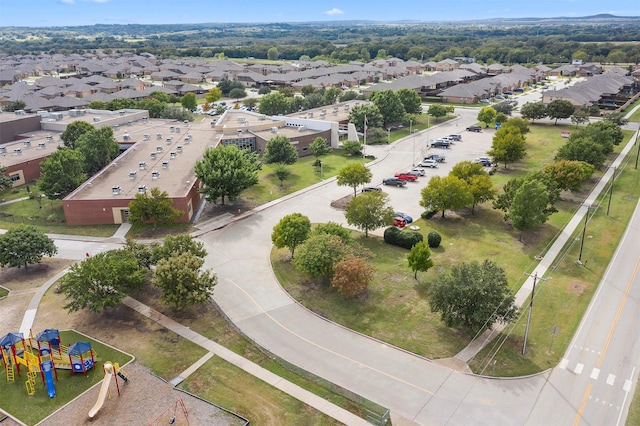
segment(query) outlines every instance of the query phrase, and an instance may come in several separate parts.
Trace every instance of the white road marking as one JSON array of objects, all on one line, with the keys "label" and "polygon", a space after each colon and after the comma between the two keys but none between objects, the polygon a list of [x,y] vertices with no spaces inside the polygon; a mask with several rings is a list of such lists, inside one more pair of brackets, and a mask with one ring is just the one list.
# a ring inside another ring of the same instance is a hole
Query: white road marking
[{"label": "white road marking", "polygon": [[592,372],[590,376],[591,379],[596,380],[598,379],[600,371],[601,370],[597,368],[593,368]]},{"label": "white road marking", "polygon": [[606,383],[609,385],[613,385],[615,381],[616,377],[615,375],[611,374],[609,374],[606,380]]},{"label": "white road marking", "polygon": [[584,364],[580,363],[579,362],[576,366],[576,368],[574,370],[575,373],[579,375],[580,374],[582,373],[584,366]]},{"label": "white road marking", "polygon": [[568,364],[569,360],[565,358],[563,358],[560,363],[559,366],[560,369],[566,369],[566,368]]},{"label": "white road marking", "polygon": [[626,379],[623,386],[623,390],[626,392],[630,392],[632,383],[631,380]]}]

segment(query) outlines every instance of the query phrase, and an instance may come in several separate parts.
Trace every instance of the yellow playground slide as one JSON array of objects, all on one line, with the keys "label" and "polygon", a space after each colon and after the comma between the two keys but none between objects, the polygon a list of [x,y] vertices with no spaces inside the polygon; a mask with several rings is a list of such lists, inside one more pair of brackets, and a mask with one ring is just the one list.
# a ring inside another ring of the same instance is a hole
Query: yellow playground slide
[{"label": "yellow playground slide", "polygon": [[98,398],[96,403],[90,411],[89,410],[88,417],[93,418],[102,407],[109,390],[109,387],[114,368],[112,364],[108,363],[104,363],[105,376],[103,382],[101,386]]}]

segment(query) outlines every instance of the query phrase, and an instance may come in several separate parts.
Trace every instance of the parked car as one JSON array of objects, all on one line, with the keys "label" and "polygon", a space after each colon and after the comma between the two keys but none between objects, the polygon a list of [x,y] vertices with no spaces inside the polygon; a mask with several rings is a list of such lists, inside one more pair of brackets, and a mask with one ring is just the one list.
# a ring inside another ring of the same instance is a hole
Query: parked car
[{"label": "parked car", "polygon": [[505,99],[504,96],[500,95],[496,95],[495,98],[495,99],[499,100],[503,100]]},{"label": "parked car", "polygon": [[387,178],[383,179],[382,183],[385,185],[389,185],[394,186],[401,187],[406,185],[406,180],[402,180],[395,177],[391,178]]},{"label": "parked car", "polygon": [[524,92],[524,88],[519,87],[515,89],[514,88],[514,92],[518,93],[522,93]]},{"label": "parked car", "polygon": [[401,228],[403,228],[407,226],[407,222],[403,217],[397,216],[395,216],[393,222],[393,226]]},{"label": "parked car", "polygon": [[488,99],[482,99],[481,98],[480,103],[489,104],[490,102],[490,100]]},{"label": "parked car", "polygon": [[432,149],[434,147],[439,147],[448,149],[450,145],[450,143],[446,141],[438,140],[437,140],[431,143],[431,145]]},{"label": "parked car", "polygon": [[381,188],[374,186],[367,186],[369,187],[364,187],[361,192],[363,193],[366,192],[380,192],[381,190]]},{"label": "parked car", "polygon": [[460,141],[462,140],[462,136],[459,134],[452,134],[447,137],[450,139],[456,141]]},{"label": "parked car", "polygon": [[511,91],[506,91],[502,93],[504,93],[504,95],[513,95],[513,92]]},{"label": "parked car", "polygon": [[487,157],[481,157],[474,159],[473,163],[481,164],[485,167],[489,167],[492,165],[491,160]]},{"label": "parked car", "polygon": [[412,175],[419,176],[425,176],[425,172],[423,169],[419,168],[413,168],[409,170],[408,169],[407,173]]},{"label": "parked car", "polygon": [[472,125],[466,128],[467,131],[476,132],[481,132],[482,130],[482,128],[480,126],[476,125]]},{"label": "parked car", "polygon": [[436,168],[437,166],[437,161],[434,159],[425,159],[418,165],[421,167],[425,167]]},{"label": "parked car", "polygon": [[407,224],[414,222],[413,221],[412,217],[404,213],[400,212],[396,212],[393,214],[397,217],[399,217],[404,218]]},{"label": "parked car", "polygon": [[408,181],[417,181],[418,177],[414,175],[410,174],[406,172],[395,173],[395,177],[401,180]]},{"label": "parked car", "polygon": [[444,155],[436,154],[431,154],[424,157],[424,160],[434,160],[437,162],[441,163],[445,162],[445,157]]}]

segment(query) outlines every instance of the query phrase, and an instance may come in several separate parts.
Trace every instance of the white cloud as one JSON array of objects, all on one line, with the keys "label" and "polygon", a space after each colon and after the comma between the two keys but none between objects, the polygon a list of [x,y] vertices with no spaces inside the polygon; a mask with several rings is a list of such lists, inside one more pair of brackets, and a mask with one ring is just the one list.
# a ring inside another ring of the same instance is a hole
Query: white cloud
[{"label": "white cloud", "polygon": [[337,8],[334,8],[323,13],[327,15],[340,15],[345,13],[341,10]]}]

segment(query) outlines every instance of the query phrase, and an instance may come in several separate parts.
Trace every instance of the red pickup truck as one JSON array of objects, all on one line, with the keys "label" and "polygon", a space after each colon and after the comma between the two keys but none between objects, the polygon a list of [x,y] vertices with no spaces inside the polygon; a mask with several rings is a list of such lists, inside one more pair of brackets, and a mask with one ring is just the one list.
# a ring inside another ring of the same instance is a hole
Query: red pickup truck
[{"label": "red pickup truck", "polygon": [[410,174],[406,172],[400,172],[402,173],[397,173],[396,172],[395,177],[401,180],[410,181],[417,181],[418,177],[418,176]]}]

